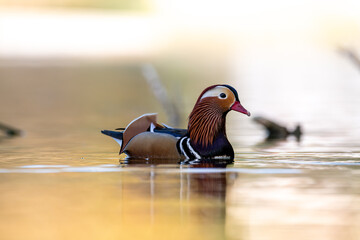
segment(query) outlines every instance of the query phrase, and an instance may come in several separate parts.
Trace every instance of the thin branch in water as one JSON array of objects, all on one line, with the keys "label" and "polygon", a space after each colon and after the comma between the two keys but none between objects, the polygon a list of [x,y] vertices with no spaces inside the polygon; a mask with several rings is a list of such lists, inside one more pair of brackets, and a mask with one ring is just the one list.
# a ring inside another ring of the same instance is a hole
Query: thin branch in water
[{"label": "thin branch in water", "polygon": [[161,81],[159,76],[156,70],[153,65],[149,64],[145,64],[141,66],[142,73],[148,84],[153,93],[157,99],[162,105],[169,119],[169,123],[173,126],[177,126],[180,124],[181,120],[181,115],[179,109],[177,105],[174,101],[171,100],[165,87]]},{"label": "thin branch in water", "polygon": [[340,47],[339,50],[339,52],[351,60],[358,69],[360,70],[360,58],[353,49],[348,48],[344,47]]},{"label": "thin branch in water", "polygon": [[253,118],[253,120],[257,123],[261,125],[265,128],[267,132],[267,136],[266,139],[267,141],[276,140],[286,140],[288,136],[292,135],[299,141],[301,140],[302,132],[301,126],[297,125],[295,129],[291,130],[290,130],[284,126],[276,122],[266,118],[264,117],[258,116]]},{"label": "thin branch in water", "polygon": [[0,130],[4,132],[6,135],[6,136],[10,137],[19,136],[22,134],[22,131],[18,129],[12,127],[4,124],[2,123],[0,123]]}]

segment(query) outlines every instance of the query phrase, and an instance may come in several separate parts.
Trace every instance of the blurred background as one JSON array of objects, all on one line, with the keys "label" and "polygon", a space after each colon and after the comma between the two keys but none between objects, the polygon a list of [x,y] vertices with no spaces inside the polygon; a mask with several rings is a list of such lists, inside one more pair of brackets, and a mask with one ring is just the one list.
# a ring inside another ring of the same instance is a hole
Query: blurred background
[{"label": "blurred background", "polygon": [[[358,114],[354,114],[354,102],[358,103],[359,69],[339,49],[346,48],[356,52],[359,48],[360,30],[359,3],[355,1],[253,1],[164,1],[160,0],[108,1],[49,1],[43,0],[21,1],[0,1],[0,26],[1,108],[1,120],[25,128],[30,127],[19,116],[27,117],[34,116],[35,120],[40,121],[39,115],[54,115],[56,121],[63,121],[71,115],[83,123],[92,125],[91,119],[101,115],[101,124],[112,127],[114,119],[121,125],[138,114],[121,109],[120,103],[126,101],[132,103],[138,112],[163,112],[141,74],[141,65],[151,63],[157,70],[169,93],[183,109],[184,121],[181,125],[186,127],[186,117],[201,90],[210,84],[227,83],[234,85],[238,90],[245,106],[258,113],[301,122],[308,121],[311,128],[317,117],[325,116],[344,119],[344,115],[358,119]],[[47,119],[40,124],[52,124]],[[132,101],[142,101],[140,105]]]},{"label": "blurred background", "polygon": [[[356,52],[359,48],[360,30],[359,4],[356,0],[338,1],[225,1],[164,1],[160,0],[108,1],[49,1],[43,0],[21,1],[2,1],[0,11],[1,120],[27,129],[30,122],[18,117],[34,117],[36,121],[41,121],[40,114],[57,117],[52,121],[63,121],[70,115],[85,124],[93,125],[92,117],[101,116],[101,123],[107,127],[113,126],[112,118],[122,125],[137,114],[121,109],[119,104],[125,100],[129,102],[146,99],[140,106],[134,103],[138,112],[163,112],[146,83],[139,69],[145,63],[153,63],[169,92],[182,107],[185,118],[191,109],[194,101],[203,88],[213,83],[230,83],[237,88],[245,105],[254,112],[301,122],[309,121],[309,128],[316,118],[324,115],[336,119],[344,116],[359,117],[354,112],[353,101],[358,103],[359,71],[339,49],[346,48]],[[46,120],[40,124],[54,124]]]},{"label": "blurred background", "polygon": [[[0,239],[117,239],[121,238],[188,239],[198,236],[207,239],[285,239],[359,239],[359,212],[360,84],[360,2],[356,0],[320,0],[316,1],[256,0],[250,1],[218,0],[0,0],[0,123],[22,130],[22,137],[9,139],[0,135]],[[123,168],[119,167],[118,144],[100,134],[100,130],[126,126],[133,119],[147,112],[159,112],[159,121],[186,128],[188,114],[201,91],[211,84],[228,83],[238,90],[241,102],[254,116],[264,116],[280,122],[291,129],[299,122],[305,133],[300,143],[293,140],[262,146],[266,131],[242,114],[229,113],[227,131],[236,153],[235,164],[223,172],[201,173],[184,170],[177,164],[156,168],[152,165]],[[174,123],[155,95],[144,75],[144,65],[155,69],[171,100],[179,109],[180,121]]]}]

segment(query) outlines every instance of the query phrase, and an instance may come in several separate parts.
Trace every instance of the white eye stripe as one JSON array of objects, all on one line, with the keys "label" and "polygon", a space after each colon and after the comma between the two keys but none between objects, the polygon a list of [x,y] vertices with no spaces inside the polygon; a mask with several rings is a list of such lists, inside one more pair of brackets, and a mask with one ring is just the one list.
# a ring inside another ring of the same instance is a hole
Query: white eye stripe
[{"label": "white eye stripe", "polygon": [[204,95],[200,98],[202,99],[208,97],[219,97],[220,99],[220,94],[225,92],[229,89],[223,86],[218,86],[210,90],[203,94]]}]

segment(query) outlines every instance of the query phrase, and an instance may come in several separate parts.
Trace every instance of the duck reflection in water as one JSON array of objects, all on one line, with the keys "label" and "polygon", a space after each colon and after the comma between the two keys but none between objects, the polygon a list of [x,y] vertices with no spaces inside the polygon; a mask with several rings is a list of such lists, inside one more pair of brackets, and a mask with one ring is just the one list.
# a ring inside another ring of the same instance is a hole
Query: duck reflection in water
[{"label": "duck reflection in water", "polygon": [[[220,199],[224,199],[226,194],[227,178],[227,174],[236,174],[234,173],[228,173],[224,170],[234,162],[226,159],[222,160],[217,159],[212,161],[204,160],[197,160],[176,162],[180,168],[176,168],[170,173],[173,173],[180,176],[179,186],[187,186],[185,194],[194,195],[203,195],[208,197],[211,196]],[[167,173],[161,171],[161,165],[170,165],[176,163],[172,160],[164,161],[166,160],[151,160],[147,161],[141,160],[137,161],[133,159],[131,161],[121,164],[122,167],[132,167],[136,166],[138,167],[145,166],[148,168],[151,164],[151,172],[147,174],[150,184],[161,185],[162,181],[158,182],[156,178]],[[181,191],[179,187],[174,187],[174,189],[178,189]]]},{"label": "duck reflection in water", "polygon": [[[210,197],[220,200],[225,200],[226,194],[227,184],[228,186],[227,177],[228,174],[235,174],[233,173],[228,173],[225,171],[220,171],[227,168],[227,166],[232,165],[233,161],[225,160],[214,160],[210,162],[206,161],[196,160],[190,163],[186,162],[182,164],[187,164],[189,170],[194,172],[193,174],[189,174],[190,184],[190,191],[195,192],[203,196]],[[219,172],[212,172],[213,168],[219,170]],[[225,209],[223,208],[224,212],[222,215],[225,215]]]},{"label": "duck reflection in water", "polygon": [[[141,181],[135,189],[132,185],[132,191],[136,191],[136,195],[141,195],[143,199],[149,199],[150,203],[150,207],[149,211],[153,218],[159,214],[161,215],[168,208],[166,204],[156,204],[157,199],[169,199],[169,202],[175,203],[178,209],[168,209],[168,211],[172,211],[174,215],[184,219],[189,218],[211,224],[215,223],[222,228],[225,226],[226,210],[225,198],[227,190],[231,184],[232,180],[236,179],[237,173],[231,172],[227,172],[225,169],[233,164],[233,161],[225,160],[199,161],[201,160],[184,162],[164,161],[154,160],[148,161],[132,159],[130,162],[123,162],[119,165],[123,168],[140,169],[142,171],[133,171],[132,174],[136,175]],[[169,169],[168,165],[173,165],[175,169]],[[161,167],[168,164],[166,168]]]}]

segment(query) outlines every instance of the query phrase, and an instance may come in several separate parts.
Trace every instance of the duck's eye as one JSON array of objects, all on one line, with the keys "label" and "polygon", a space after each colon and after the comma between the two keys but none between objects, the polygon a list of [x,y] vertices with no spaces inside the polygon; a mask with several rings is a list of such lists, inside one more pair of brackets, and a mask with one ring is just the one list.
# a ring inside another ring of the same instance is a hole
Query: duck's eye
[{"label": "duck's eye", "polygon": [[224,93],[222,93],[218,96],[222,99],[224,99],[228,96]]}]

